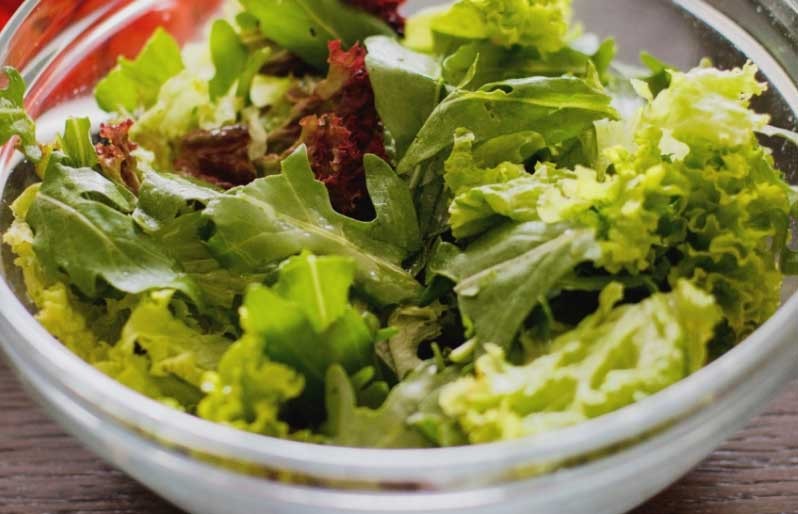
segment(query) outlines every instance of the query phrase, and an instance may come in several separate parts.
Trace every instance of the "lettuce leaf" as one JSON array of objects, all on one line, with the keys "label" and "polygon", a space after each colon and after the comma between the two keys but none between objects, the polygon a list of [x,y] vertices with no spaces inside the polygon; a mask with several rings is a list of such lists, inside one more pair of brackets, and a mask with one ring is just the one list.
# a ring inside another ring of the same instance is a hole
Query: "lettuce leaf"
[{"label": "lettuce leaf", "polygon": [[460,47],[443,61],[443,76],[448,84],[464,84],[470,89],[476,89],[486,84],[499,81],[534,76],[552,76],[573,75],[579,77],[586,77],[595,69],[605,84],[609,79],[609,68],[616,51],[614,39],[607,39],[598,46],[582,50],[569,46],[552,53],[541,52],[535,47],[520,47],[504,48],[485,42],[468,43]]},{"label": "lettuce leaf", "polygon": [[169,307],[175,291],[164,290],[146,294],[133,311],[122,331],[120,340],[113,351],[125,351],[130,353],[145,352],[150,361],[150,373],[156,377],[174,376],[198,388],[202,386],[202,379],[205,372],[216,369],[222,356],[233,342],[220,335],[202,333],[186,325],[171,313]]},{"label": "lettuce leaf", "polygon": [[285,403],[298,397],[303,392],[305,381],[303,376],[285,365],[271,361],[266,354],[266,341],[255,318],[263,316],[253,309],[253,305],[248,297],[241,309],[241,324],[244,330],[242,338],[231,346],[222,358],[216,371],[206,374],[202,390],[208,394],[198,405],[197,412],[200,417],[251,432],[278,437],[286,437],[290,432],[290,426],[279,418],[280,412]]},{"label": "lettuce leaf", "polygon": [[277,262],[306,250],[321,255],[339,255],[353,258],[357,264],[356,281],[358,287],[380,305],[390,305],[414,298],[421,291],[418,282],[400,266],[402,261],[420,248],[417,219],[407,187],[385,163],[375,156],[367,156],[365,162],[370,193],[378,216],[371,222],[361,222],[339,214],[333,210],[328,194],[323,184],[315,180],[309,165],[306,150],[302,147],[282,162],[283,174],[257,180],[250,185],[233,191],[211,201],[205,212],[207,219],[212,222],[214,231],[208,242],[213,255],[224,265],[241,272],[260,272]]},{"label": "lettuce leaf", "polygon": [[91,121],[87,118],[70,118],[66,121],[63,134],[58,136],[58,144],[64,153],[65,157],[64,164],[72,167],[81,168],[91,168],[98,164],[97,154],[93,143],[91,139]]},{"label": "lettuce leaf", "polygon": [[[441,71],[439,63],[433,58],[423,54],[416,53],[404,47],[393,38],[382,36],[375,36],[366,40],[365,44],[368,51],[366,63],[375,97],[377,110],[383,123],[395,142],[397,155],[400,159],[404,155],[415,137],[443,96],[447,93],[446,88],[441,79]],[[408,109],[406,105],[413,105],[413,109]]]},{"label": "lettuce leaf", "polygon": [[488,347],[488,353],[477,359],[475,376],[463,378],[445,387],[440,395],[440,406],[474,444],[523,437],[551,431],[611,412],[658,392],[701,368],[706,363],[707,347],[722,314],[711,296],[684,280],[678,282],[673,292],[657,294],[637,304],[616,306],[623,296],[623,288],[615,282],[602,292],[599,310],[587,318],[576,328],[553,340],[544,355],[523,366],[515,366],[505,360],[504,352],[497,347]]},{"label": "lettuce leaf", "polygon": [[305,253],[286,261],[280,268],[278,282],[272,287],[254,286],[248,291],[245,303],[249,313],[248,330],[265,340],[264,350],[271,360],[283,363],[304,375],[306,387],[303,396],[310,406],[309,410],[320,404],[323,396],[325,375],[330,365],[339,364],[351,374],[371,365],[378,326],[369,321],[369,314],[360,312],[349,303],[349,295],[356,269],[353,259],[335,256],[320,257]]},{"label": "lettuce leaf", "polygon": [[371,409],[357,406],[355,394],[351,382],[344,369],[339,366],[332,366],[327,373],[326,406],[329,417],[324,429],[329,436],[329,443],[340,446],[376,448],[422,448],[430,446],[430,441],[424,436],[422,431],[414,427],[411,423],[413,416],[424,409],[427,403],[437,397],[436,391],[454,379],[458,373],[453,367],[440,372],[434,365],[424,365],[407,377],[393,389],[383,405],[378,409]]},{"label": "lettuce leaf", "polygon": [[191,70],[183,70],[166,81],[160,89],[156,99],[134,124],[130,133],[133,140],[147,150],[153,152],[155,168],[161,171],[169,171],[174,169],[173,152],[176,141],[196,129],[212,130],[236,121],[241,100],[237,98],[234,91],[213,101],[211,99],[208,80]]},{"label": "lettuce leaf", "polygon": [[[153,239],[139,231],[130,215],[135,207],[135,199],[128,190],[109,181],[93,170],[85,168],[71,168],[58,163],[54,156],[45,175],[45,179],[27,215],[27,220],[35,235],[33,244],[37,257],[51,276],[63,272],[72,284],[90,298],[104,297],[106,284],[124,293],[136,294],[155,289],[177,289],[187,295],[198,305],[202,305],[202,298],[194,283]],[[63,237],[66,230],[70,237]]]},{"label": "lettuce leaf", "polygon": [[34,163],[38,162],[42,157],[42,153],[36,139],[36,129],[35,124],[26,111],[24,104],[25,82],[17,70],[10,67],[4,67],[3,71],[8,79],[8,84],[4,89],[0,88],[0,145],[6,145],[14,136],[18,137],[21,143],[21,148],[25,156]]},{"label": "lettuce leaf", "polygon": [[445,13],[435,18],[430,26],[436,35],[459,40],[487,40],[496,45],[510,47],[517,45],[535,47],[545,52],[553,52],[563,48],[568,33],[571,14],[571,0],[459,0]]},{"label": "lettuce leaf", "polygon": [[333,40],[339,40],[347,47],[374,35],[394,35],[393,29],[381,20],[362,10],[354,8],[338,0],[242,0],[242,4],[248,13],[259,19],[261,31],[265,37],[302,58],[306,62],[320,70],[327,69],[328,43]]},{"label": "lettuce leaf", "polygon": [[180,48],[176,40],[163,29],[158,28],[137,57],[133,61],[120,57],[118,64],[95,88],[95,98],[102,109],[109,112],[124,112],[131,113],[140,108],[148,108],[155,104],[160,90],[164,83],[184,69]]},{"label": "lettuce leaf", "polygon": [[572,230],[559,226],[540,223],[528,223],[517,225],[506,225],[486,234],[462,253],[450,246],[448,251],[440,251],[429,267],[433,272],[448,277],[456,283],[455,290],[465,325],[480,345],[494,344],[508,351],[532,310],[558,289],[559,282],[574,270],[579,263],[595,260],[601,254],[594,232],[586,229]]},{"label": "lettuce leaf", "polygon": [[574,77],[535,77],[488,84],[476,91],[458,91],[448,96],[432,113],[418,134],[399,165],[398,170],[401,174],[412,172],[418,165],[451,147],[456,129],[465,128],[473,132],[476,144],[498,137],[521,132],[534,131],[541,135],[547,146],[553,146],[579,136],[593,126],[593,122],[604,118],[615,119],[618,113],[610,106],[611,100],[598,82]]},{"label": "lettuce leaf", "polygon": [[209,85],[209,92],[211,100],[215,100],[220,97],[225,96],[239,79],[246,67],[249,59],[249,52],[232,26],[226,21],[221,19],[214,22],[211,29],[210,42],[211,57],[215,68],[215,74]]}]

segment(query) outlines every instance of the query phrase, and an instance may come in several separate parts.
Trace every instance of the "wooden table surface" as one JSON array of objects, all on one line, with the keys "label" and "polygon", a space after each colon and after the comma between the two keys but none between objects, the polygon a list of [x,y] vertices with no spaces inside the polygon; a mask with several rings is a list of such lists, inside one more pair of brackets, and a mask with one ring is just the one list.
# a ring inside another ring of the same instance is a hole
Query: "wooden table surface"
[{"label": "wooden table surface", "polygon": [[[11,372],[0,359],[0,514],[180,514],[179,510],[167,504],[124,475],[98,460],[47,418],[22,390]],[[647,505],[637,510],[634,514],[798,514],[798,382],[795,382],[755,421],[678,484]]]}]

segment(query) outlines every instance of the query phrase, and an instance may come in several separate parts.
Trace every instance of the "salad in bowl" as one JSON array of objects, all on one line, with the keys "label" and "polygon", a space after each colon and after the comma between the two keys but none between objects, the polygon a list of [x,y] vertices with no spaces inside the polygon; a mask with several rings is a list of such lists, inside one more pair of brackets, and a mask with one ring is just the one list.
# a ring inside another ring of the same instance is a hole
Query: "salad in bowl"
[{"label": "salad in bowl", "polygon": [[244,0],[229,4],[201,41],[183,47],[165,30],[157,30],[137,57],[120,61],[93,91],[103,117],[68,119],[55,140],[37,140],[36,125],[24,109],[25,84],[17,70],[6,68],[7,84],[0,92],[0,143],[14,142],[40,178],[13,203],[14,223],[2,236],[17,258],[38,321],[75,354],[117,381],[155,400],[208,420],[266,436],[349,447],[416,448],[478,444],[549,433],[623,408],[684,379],[743,340],[778,310],[784,276],[795,270],[796,258],[788,246],[797,197],[759,136],[795,137],[750,106],[767,88],[754,64],[719,70],[708,60],[682,71],[643,51],[639,70],[616,62],[613,39],[601,40],[572,22],[570,0],[460,0],[404,18],[400,0]]}]

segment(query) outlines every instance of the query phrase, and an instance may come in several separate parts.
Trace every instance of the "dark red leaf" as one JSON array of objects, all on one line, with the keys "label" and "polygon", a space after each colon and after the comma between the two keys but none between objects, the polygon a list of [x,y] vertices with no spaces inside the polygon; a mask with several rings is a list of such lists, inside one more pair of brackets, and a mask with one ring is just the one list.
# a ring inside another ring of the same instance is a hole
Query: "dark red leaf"
[{"label": "dark red leaf", "polygon": [[249,147],[251,140],[248,128],[242,125],[233,125],[214,130],[198,130],[186,135],[180,143],[175,165],[176,169],[183,174],[200,179],[226,189],[247,184],[255,179],[257,175],[255,167],[249,156]]},{"label": "dark red leaf", "polygon": [[129,119],[117,124],[101,124],[99,133],[100,141],[95,146],[100,166],[106,176],[115,182],[127,186],[132,192],[137,193],[141,184],[137,169],[136,160],[131,154],[138,146],[129,139],[129,132],[134,122]]}]

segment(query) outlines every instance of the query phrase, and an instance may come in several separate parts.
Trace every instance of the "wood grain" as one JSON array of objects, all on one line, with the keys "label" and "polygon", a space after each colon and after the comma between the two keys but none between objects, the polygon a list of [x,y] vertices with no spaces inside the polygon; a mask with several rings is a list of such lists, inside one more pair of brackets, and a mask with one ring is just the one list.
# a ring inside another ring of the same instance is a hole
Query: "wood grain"
[{"label": "wood grain", "polygon": [[[36,407],[23,391],[0,358],[0,514],[180,514],[179,510],[167,504],[124,475],[101,462],[63,432]],[[798,382],[794,382],[770,407],[767,412],[729,442],[678,484],[632,514],[798,514]]]}]

